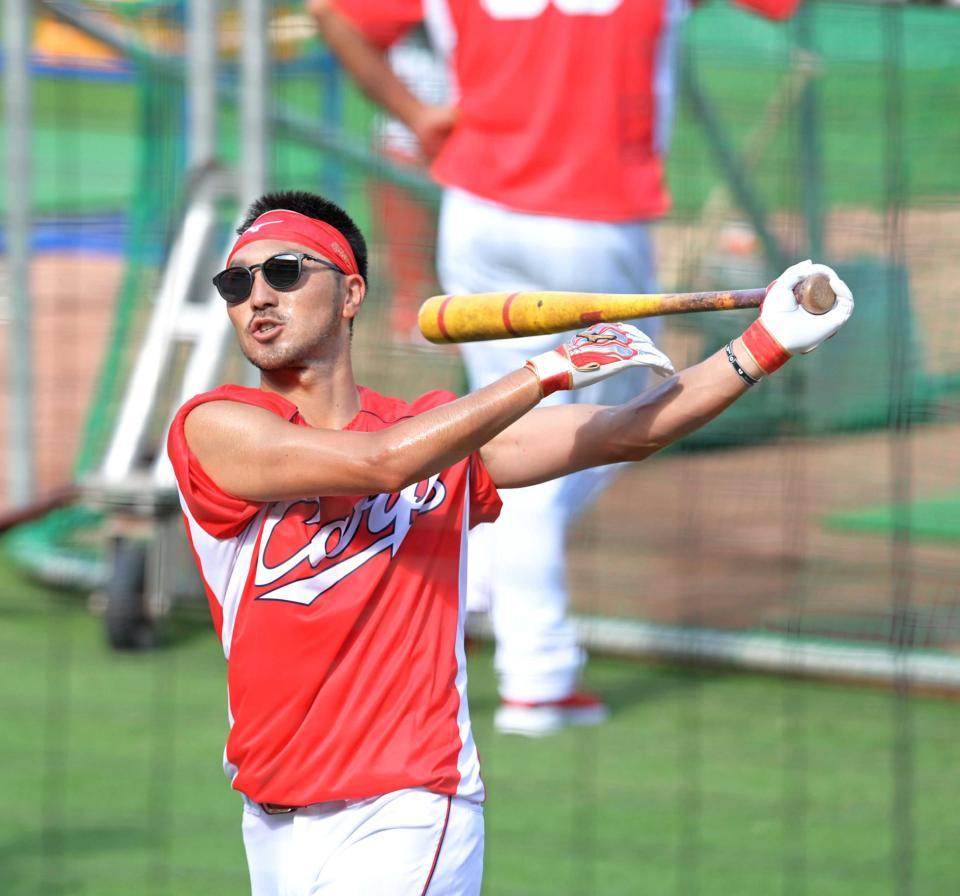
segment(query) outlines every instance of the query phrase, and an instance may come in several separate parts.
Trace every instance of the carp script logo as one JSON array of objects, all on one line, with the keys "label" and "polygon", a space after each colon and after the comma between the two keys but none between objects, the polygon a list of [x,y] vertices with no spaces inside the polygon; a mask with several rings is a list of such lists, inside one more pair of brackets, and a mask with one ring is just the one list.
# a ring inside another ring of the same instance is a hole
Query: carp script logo
[{"label": "carp script logo", "polygon": [[[269,589],[257,595],[257,599],[288,601],[307,605],[385,550],[394,557],[413,525],[415,515],[428,513],[443,505],[447,490],[436,474],[397,493],[368,496],[356,503],[349,515],[325,522],[321,517],[323,502],[318,500],[293,502],[281,505],[268,517],[262,534],[254,581],[255,587]],[[312,513],[304,513],[305,506],[315,508]]]}]

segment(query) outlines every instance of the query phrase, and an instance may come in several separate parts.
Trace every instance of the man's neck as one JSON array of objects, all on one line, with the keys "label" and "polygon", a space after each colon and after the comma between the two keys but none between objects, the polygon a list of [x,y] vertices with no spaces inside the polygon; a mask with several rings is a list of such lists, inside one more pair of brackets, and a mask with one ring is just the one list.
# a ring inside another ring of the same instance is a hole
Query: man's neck
[{"label": "man's neck", "polygon": [[333,371],[310,368],[293,371],[274,371],[261,373],[261,389],[279,394],[295,404],[304,420],[312,427],[330,429],[343,429],[359,413],[361,406],[359,394],[351,367],[347,364],[336,367]]}]

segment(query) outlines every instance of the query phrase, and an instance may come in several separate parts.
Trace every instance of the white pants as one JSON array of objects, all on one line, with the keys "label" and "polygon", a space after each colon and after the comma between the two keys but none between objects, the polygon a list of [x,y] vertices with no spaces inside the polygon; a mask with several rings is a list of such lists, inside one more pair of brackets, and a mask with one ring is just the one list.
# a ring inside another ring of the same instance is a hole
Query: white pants
[{"label": "white pants", "polygon": [[[568,523],[612,476],[614,467],[583,471],[558,481],[501,493],[505,505],[497,523],[475,527],[469,541],[468,610],[489,610],[496,640],[495,664],[503,698],[525,701],[550,701],[568,696],[575,688],[584,659],[569,618],[564,555]],[[635,293],[656,292],[652,241],[648,222],[607,223],[516,213],[458,190],[447,189],[442,200],[438,238],[438,276],[445,293],[467,293],[507,290],[554,290]],[[527,359],[560,344],[568,334],[462,344],[461,348],[471,387],[475,390],[522,366]],[[555,393],[542,404],[576,403],[616,404],[635,396],[650,384],[648,372],[639,370],[618,375],[580,391]],[[650,318],[637,323],[655,341],[660,331],[660,321]]]},{"label": "white pants", "polygon": [[482,805],[460,798],[452,798],[420,790],[404,790],[365,800],[332,802],[310,805],[291,814],[269,815],[245,797],[242,830],[251,881],[252,896],[419,896],[479,896],[482,876],[484,827]]}]

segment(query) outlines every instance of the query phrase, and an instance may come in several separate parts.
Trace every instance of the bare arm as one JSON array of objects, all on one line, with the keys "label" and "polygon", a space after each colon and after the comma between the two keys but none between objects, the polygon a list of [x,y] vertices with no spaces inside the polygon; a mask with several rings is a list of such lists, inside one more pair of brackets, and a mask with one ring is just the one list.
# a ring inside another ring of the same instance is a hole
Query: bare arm
[{"label": "bare arm", "polygon": [[[518,488],[592,466],[640,460],[705,425],[745,392],[748,386],[721,350],[627,403],[616,407],[574,406],[541,409],[505,430],[482,449],[482,456],[497,486]],[[754,381],[774,371],[794,354],[808,354],[836,333],[853,313],[854,303],[850,289],[831,268],[805,260],[788,268],[768,289],[759,318],[731,343],[733,352],[745,374]],[[793,289],[805,278],[818,273],[827,275],[835,297],[834,307],[822,314],[811,314],[799,305]]]},{"label": "bare arm", "polygon": [[194,407],[183,422],[187,445],[216,484],[227,493],[258,502],[317,496],[392,493],[432,475],[470,455],[535,406],[544,395],[559,389],[580,388],[634,366],[652,366],[672,371],[672,365],[643,333],[628,325],[597,324],[555,349],[532,358],[526,366],[467,396],[372,433],[304,427],[291,424],[264,409],[230,401],[211,401]]},{"label": "bare arm", "polygon": [[418,99],[394,73],[383,51],[373,43],[333,6],[330,0],[307,0],[307,9],[316,21],[320,33],[329,47],[366,96],[402,122],[414,133],[425,156],[430,159],[438,152],[455,124],[457,112],[454,107],[427,104]]},{"label": "bare arm", "polygon": [[373,433],[316,429],[292,424],[261,408],[228,401],[208,402],[193,409],[184,422],[187,444],[209,476],[227,493],[252,501],[291,500],[303,496],[391,493],[436,473],[467,456],[536,405],[541,396],[537,379],[530,370],[522,369],[473,394]]},{"label": "bare arm", "polygon": [[[585,468],[625,461],[639,461],[703,426],[735,401],[748,387],[736,373],[721,350],[698,364],[684,370],[623,405],[609,407],[577,404],[538,409],[507,428],[481,449],[481,455],[495,483],[500,487],[520,487],[544,481]],[[733,344],[734,352],[747,372],[757,378],[761,373],[738,337]]]}]

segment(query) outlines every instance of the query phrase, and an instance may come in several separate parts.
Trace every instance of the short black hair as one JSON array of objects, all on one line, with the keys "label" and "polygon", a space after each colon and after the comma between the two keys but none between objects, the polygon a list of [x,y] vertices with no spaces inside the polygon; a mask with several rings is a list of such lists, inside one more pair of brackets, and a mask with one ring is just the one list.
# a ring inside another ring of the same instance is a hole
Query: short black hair
[{"label": "short black hair", "polygon": [[366,283],[368,266],[366,242],[361,232],[351,217],[337,204],[317,194],[296,190],[287,190],[267,193],[258,198],[249,206],[246,216],[237,229],[237,233],[241,234],[249,228],[258,217],[271,210],[282,209],[293,211],[324,222],[334,227],[343,234],[352,248],[359,272]]}]

